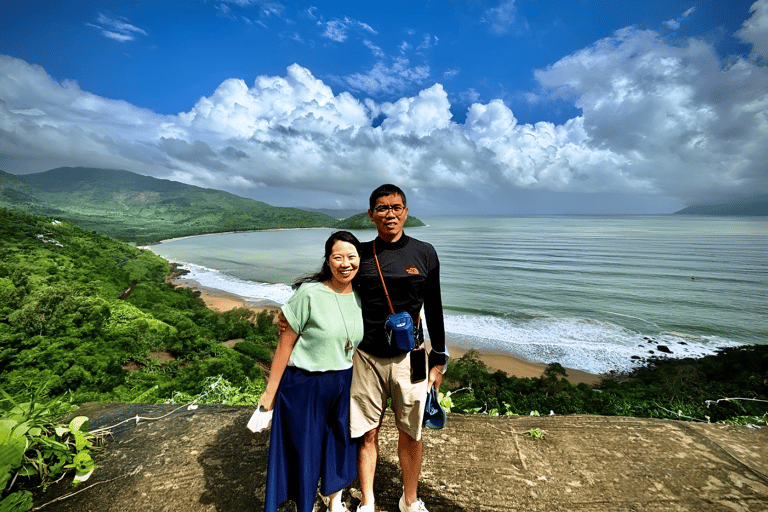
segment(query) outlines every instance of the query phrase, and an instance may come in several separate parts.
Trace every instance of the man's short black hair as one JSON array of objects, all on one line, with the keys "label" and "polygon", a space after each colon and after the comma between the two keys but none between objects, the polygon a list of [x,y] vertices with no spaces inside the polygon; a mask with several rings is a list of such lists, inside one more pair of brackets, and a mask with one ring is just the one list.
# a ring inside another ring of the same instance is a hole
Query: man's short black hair
[{"label": "man's short black hair", "polygon": [[377,188],[371,193],[369,201],[370,210],[373,210],[376,205],[376,202],[378,198],[396,194],[402,196],[403,206],[407,206],[406,198],[405,194],[398,186],[391,184],[383,184]]}]

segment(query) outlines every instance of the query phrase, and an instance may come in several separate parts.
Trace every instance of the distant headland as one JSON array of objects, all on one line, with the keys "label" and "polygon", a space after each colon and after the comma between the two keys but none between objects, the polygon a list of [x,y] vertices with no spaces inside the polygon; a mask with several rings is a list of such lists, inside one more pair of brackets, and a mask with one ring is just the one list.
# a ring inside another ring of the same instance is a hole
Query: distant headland
[{"label": "distant headland", "polygon": [[723,203],[706,205],[702,204],[690,206],[676,212],[673,214],[686,215],[701,215],[724,216],[768,216],[768,194],[760,194],[738,199]]}]

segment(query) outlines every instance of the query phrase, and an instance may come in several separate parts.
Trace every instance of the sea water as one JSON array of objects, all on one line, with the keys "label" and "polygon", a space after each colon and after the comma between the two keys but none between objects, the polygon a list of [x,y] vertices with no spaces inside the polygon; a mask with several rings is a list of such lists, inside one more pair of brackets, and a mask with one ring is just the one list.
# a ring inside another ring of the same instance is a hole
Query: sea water
[{"label": "sea water", "polygon": [[[450,217],[423,219],[427,226],[407,229],[406,234],[433,244],[439,256],[448,345],[510,355],[536,362],[551,363],[595,373],[629,370],[647,356],[696,357],[714,353],[718,348],[768,342],[768,219],[762,218],[663,216],[564,216]],[[333,230],[324,228],[228,233],[171,240],[151,247],[154,252],[189,269],[187,277],[203,286],[238,295],[254,304],[284,304],[291,294],[290,282],[321,267],[324,241]],[[353,231],[362,242],[372,239],[374,230]]]}]

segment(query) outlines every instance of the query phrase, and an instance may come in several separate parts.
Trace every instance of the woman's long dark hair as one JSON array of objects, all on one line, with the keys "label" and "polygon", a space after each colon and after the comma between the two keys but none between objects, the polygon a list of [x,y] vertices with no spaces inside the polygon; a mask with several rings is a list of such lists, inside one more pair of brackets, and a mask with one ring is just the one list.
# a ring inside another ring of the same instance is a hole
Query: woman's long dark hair
[{"label": "woman's long dark hair", "polygon": [[[300,278],[292,284],[292,288],[297,289],[301,284],[309,282],[323,282],[332,278],[332,273],[328,261],[332,251],[333,247],[337,241],[347,242],[353,245],[356,249],[359,256],[361,249],[361,244],[357,238],[351,233],[347,231],[338,231],[331,234],[325,243],[325,250],[323,262],[321,268],[318,272]],[[352,282],[354,288],[357,283],[356,275]]]}]

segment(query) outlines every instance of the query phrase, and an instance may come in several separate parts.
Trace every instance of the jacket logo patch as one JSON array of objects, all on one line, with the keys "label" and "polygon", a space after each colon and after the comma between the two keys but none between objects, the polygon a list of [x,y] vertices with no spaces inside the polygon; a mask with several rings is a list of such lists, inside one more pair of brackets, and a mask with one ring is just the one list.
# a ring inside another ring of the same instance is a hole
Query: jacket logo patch
[{"label": "jacket logo patch", "polygon": [[419,270],[414,266],[412,266],[405,269],[406,273],[410,274],[411,275],[417,275],[419,274]]}]

